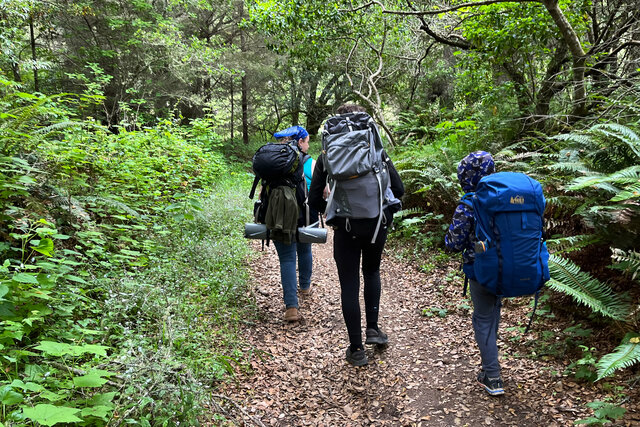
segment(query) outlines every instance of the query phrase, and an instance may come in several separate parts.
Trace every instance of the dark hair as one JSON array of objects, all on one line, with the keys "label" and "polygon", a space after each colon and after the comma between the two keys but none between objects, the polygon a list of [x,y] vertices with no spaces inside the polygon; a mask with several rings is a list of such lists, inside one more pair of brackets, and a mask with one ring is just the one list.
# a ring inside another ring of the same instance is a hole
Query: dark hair
[{"label": "dark hair", "polygon": [[343,104],[337,108],[337,114],[341,114],[357,112],[366,112],[365,108],[357,104],[351,103],[347,103]]}]

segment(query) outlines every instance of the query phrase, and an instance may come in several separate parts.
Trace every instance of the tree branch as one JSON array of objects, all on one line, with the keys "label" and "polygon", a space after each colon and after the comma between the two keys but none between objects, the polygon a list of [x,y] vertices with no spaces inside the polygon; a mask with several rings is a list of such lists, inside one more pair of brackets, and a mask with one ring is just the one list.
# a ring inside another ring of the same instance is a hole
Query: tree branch
[{"label": "tree branch", "polygon": [[456,11],[465,8],[482,6],[500,3],[539,3],[543,0],[484,0],[486,1],[470,2],[442,9],[421,11],[417,10],[408,11],[394,10],[387,10],[383,4],[379,1],[372,1],[356,8],[348,9],[340,9],[339,12],[354,12],[375,5],[379,6],[382,10],[382,13],[405,16],[415,16],[436,15]]}]

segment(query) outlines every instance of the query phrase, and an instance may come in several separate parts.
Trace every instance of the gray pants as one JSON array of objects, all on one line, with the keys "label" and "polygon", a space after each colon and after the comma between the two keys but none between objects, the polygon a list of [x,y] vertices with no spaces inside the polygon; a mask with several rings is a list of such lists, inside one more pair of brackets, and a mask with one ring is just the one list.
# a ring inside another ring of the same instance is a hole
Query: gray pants
[{"label": "gray pants", "polygon": [[469,280],[471,297],[473,304],[473,308],[472,323],[476,341],[480,351],[482,364],[482,368],[485,372],[487,376],[492,378],[500,376],[500,365],[498,359],[497,338],[497,334],[500,318],[501,302],[501,298],[490,293],[477,282],[473,280]]}]

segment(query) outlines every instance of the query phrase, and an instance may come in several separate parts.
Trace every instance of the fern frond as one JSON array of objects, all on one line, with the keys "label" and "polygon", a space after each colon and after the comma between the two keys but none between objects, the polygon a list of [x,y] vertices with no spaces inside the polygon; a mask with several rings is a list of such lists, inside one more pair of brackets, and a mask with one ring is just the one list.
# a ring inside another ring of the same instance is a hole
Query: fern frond
[{"label": "fern frond", "polygon": [[547,239],[547,246],[549,251],[555,253],[566,253],[578,250],[590,245],[596,243],[600,240],[596,235],[575,235],[577,236],[572,236],[555,239]]},{"label": "fern frond", "polygon": [[590,187],[594,189],[603,190],[614,194],[618,194],[621,190],[607,181],[605,176],[599,175],[601,176],[597,176],[581,177],[577,178],[570,184],[564,189],[567,191],[574,191],[581,190],[585,188]]},{"label": "fern frond", "polygon": [[582,134],[572,133],[565,134],[557,135],[553,136],[552,139],[560,141],[565,141],[572,142],[580,146],[589,147],[595,144],[594,140],[590,136]]},{"label": "fern frond", "polygon": [[[554,196],[546,197],[546,201],[548,206],[554,206],[565,209],[572,208],[570,209],[575,209],[577,205],[583,203],[575,197],[562,195],[560,196]],[[547,221],[551,220],[551,218],[548,220]]]},{"label": "fern frond", "polygon": [[589,129],[591,131],[597,131],[603,133],[604,135],[616,138],[623,142],[640,158],[640,137],[633,131],[629,128],[625,126],[613,123],[607,123],[603,124],[599,124],[594,126]]},{"label": "fern frond", "polygon": [[101,196],[89,196],[81,198],[83,201],[91,203],[98,203],[115,209],[137,218],[140,217],[140,213],[135,210],[124,203],[111,197]]},{"label": "fern frond", "polygon": [[640,197],[640,183],[629,187],[610,199],[610,201],[615,202],[623,201],[631,199]]},{"label": "fern frond", "polygon": [[601,282],[586,272],[581,271],[580,267],[570,261],[554,255],[551,255],[549,259],[549,267],[551,274],[551,279],[549,282],[549,286],[556,291],[564,293],[572,297],[577,303],[586,305],[594,311],[612,319],[623,321],[628,315],[630,310],[628,302],[617,294],[607,285]]},{"label": "fern frond", "polygon": [[72,127],[77,126],[84,126],[84,124],[80,122],[72,121],[65,121],[61,122],[58,122],[42,128],[38,129],[33,132],[35,134],[47,135],[55,131]]},{"label": "fern frond", "polygon": [[623,250],[616,248],[612,248],[612,258],[617,264],[612,267],[617,268],[629,273],[632,275],[632,279],[640,278],[640,253],[633,250],[627,252]]},{"label": "fern frond", "polygon": [[631,332],[626,334],[621,343],[613,352],[602,357],[596,364],[598,377],[597,377],[596,381],[611,375],[614,371],[626,368],[640,362],[640,334],[638,333]]},{"label": "fern frond", "polygon": [[575,179],[567,188],[569,190],[578,190],[586,187],[593,186],[599,188],[599,185],[603,183],[610,183],[618,185],[623,185],[635,183],[640,181],[640,166],[635,165],[620,170],[608,175],[593,173],[589,176],[580,177]]},{"label": "fern frond", "polygon": [[399,211],[394,214],[394,219],[396,218],[400,219],[409,216],[416,215],[420,215],[424,213],[424,210],[418,207],[414,207],[407,209],[403,209]]},{"label": "fern frond", "polygon": [[549,169],[562,172],[569,173],[576,173],[591,174],[595,172],[591,170],[583,163],[577,161],[575,162],[561,162],[553,164],[548,166]]}]

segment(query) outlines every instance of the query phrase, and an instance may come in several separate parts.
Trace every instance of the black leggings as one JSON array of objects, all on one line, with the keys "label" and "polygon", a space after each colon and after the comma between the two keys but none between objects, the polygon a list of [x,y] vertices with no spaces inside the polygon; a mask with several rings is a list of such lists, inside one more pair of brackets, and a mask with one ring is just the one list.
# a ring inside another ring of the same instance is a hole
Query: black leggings
[{"label": "black leggings", "polygon": [[337,267],[341,289],[341,300],[343,315],[347,329],[351,346],[356,347],[362,346],[361,322],[361,312],[359,302],[359,293],[360,283],[359,276],[360,258],[362,254],[362,270],[364,282],[364,290],[365,312],[367,327],[377,327],[381,289],[380,274],[380,267],[381,257],[387,235],[387,227],[381,227],[375,243],[370,243],[374,232],[358,233],[348,232],[341,227],[334,231],[334,258]]}]

